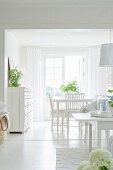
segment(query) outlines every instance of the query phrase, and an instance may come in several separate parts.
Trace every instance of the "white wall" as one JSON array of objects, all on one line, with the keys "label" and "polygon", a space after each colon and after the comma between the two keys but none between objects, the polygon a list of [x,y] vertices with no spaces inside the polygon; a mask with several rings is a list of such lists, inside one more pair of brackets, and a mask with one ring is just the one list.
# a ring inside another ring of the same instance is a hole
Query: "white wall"
[{"label": "white wall", "polygon": [[5,62],[4,47],[4,37],[5,39],[4,34],[4,29],[0,28],[0,100],[3,101],[5,100],[6,93],[5,95],[6,92],[5,87],[5,76],[6,78],[5,73]]},{"label": "white wall", "polygon": [[11,32],[6,32],[5,37],[5,55],[8,59],[9,56],[12,65],[13,67],[21,65],[20,64],[20,45],[18,41],[14,35],[15,34],[9,33]]},{"label": "white wall", "polygon": [[[5,89],[5,93],[7,91],[8,83],[8,56],[10,59],[11,68],[16,67],[14,66],[19,66],[19,61],[20,63],[19,59],[20,55],[20,47],[18,42],[16,38],[12,33],[6,32],[5,35],[5,55],[4,53],[5,57],[5,62],[4,60],[5,68],[4,76],[5,82],[4,80],[5,84],[4,82]],[[5,102],[7,102],[7,98],[5,94]]]}]

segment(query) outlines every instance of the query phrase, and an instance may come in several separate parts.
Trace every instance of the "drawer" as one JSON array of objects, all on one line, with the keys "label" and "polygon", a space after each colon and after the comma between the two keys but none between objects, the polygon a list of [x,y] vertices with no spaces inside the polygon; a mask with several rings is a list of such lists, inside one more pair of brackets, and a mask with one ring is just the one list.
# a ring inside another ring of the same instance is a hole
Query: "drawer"
[{"label": "drawer", "polygon": [[29,111],[29,109],[26,105],[25,110],[25,115],[27,115]]},{"label": "drawer", "polygon": [[24,127],[25,131],[29,128],[29,124],[26,124]]},{"label": "drawer", "polygon": [[26,115],[25,118],[25,126],[29,121],[29,115]]},{"label": "drawer", "polygon": [[33,111],[33,105],[29,106],[31,107],[25,107],[25,115],[29,114],[28,113]]},{"label": "drawer", "polygon": [[33,100],[31,99],[25,99],[25,106],[29,106],[29,105],[33,104]]},{"label": "drawer", "polygon": [[29,98],[32,97],[32,93],[30,92],[25,92],[24,94],[25,98]]}]

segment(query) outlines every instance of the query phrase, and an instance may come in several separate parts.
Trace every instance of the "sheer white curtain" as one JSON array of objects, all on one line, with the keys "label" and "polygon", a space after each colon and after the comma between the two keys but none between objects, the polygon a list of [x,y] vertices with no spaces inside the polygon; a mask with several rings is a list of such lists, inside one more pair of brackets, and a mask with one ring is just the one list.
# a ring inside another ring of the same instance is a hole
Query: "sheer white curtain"
[{"label": "sheer white curtain", "polygon": [[24,82],[25,86],[32,88],[33,92],[34,114],[34,121],[42,121],[44,120],[45,110],[45,63],[44,58],[41,54],[41,48],[37,47],[24,47],[22,50],[23,55],[22,55],[25,71]]},{"label": "sheer white curtain", "polygon": [[90,98],[95,98],[97,95],[102,94],[106,94],[108,84],[107,75],[108,77],[107,72],[107,68],[105,67],[101,67],[99,66],[100,56],[100,47],[91,47],[93,48],[89,48],[87,56],[85,58],[85,76],[84,74],[85,78],[83,79],[87,80],[85,82],[85,86],[86,96]]}]

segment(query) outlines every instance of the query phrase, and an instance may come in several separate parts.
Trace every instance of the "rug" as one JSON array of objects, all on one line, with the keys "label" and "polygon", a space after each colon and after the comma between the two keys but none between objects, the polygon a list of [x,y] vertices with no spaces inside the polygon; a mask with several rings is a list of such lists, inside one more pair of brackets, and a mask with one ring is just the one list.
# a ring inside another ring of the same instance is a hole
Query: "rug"
[{"label": "rug", "polygon": [[57,148],[56,151],[56,170],[76,170],[77,167],[81,161],[88,160],[88,157],[89,153],[88,149],[71,148],[70,148]]}]

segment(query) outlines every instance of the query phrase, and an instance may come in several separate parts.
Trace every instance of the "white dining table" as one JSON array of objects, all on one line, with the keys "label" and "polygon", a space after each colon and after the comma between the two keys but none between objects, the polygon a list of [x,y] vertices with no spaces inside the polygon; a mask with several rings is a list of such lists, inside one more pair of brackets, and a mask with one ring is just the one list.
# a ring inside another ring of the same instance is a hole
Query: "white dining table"
[{"label": "white dining table", "polygon": [[92,117],[90,113],[72,113],[72,115],[75,120],[80,122],[84,122],[89,125],[89,151],[93,150],[92,149],[92,122],[96,122],[97,124],[95,128],[97,128],[97,147],[100,148],[101,146],[101,130],[105,130],[106,134],[106,137],[108,140],[109,136],[109,130],[113,130],[113,117],[106,118],[100,117]]}]

